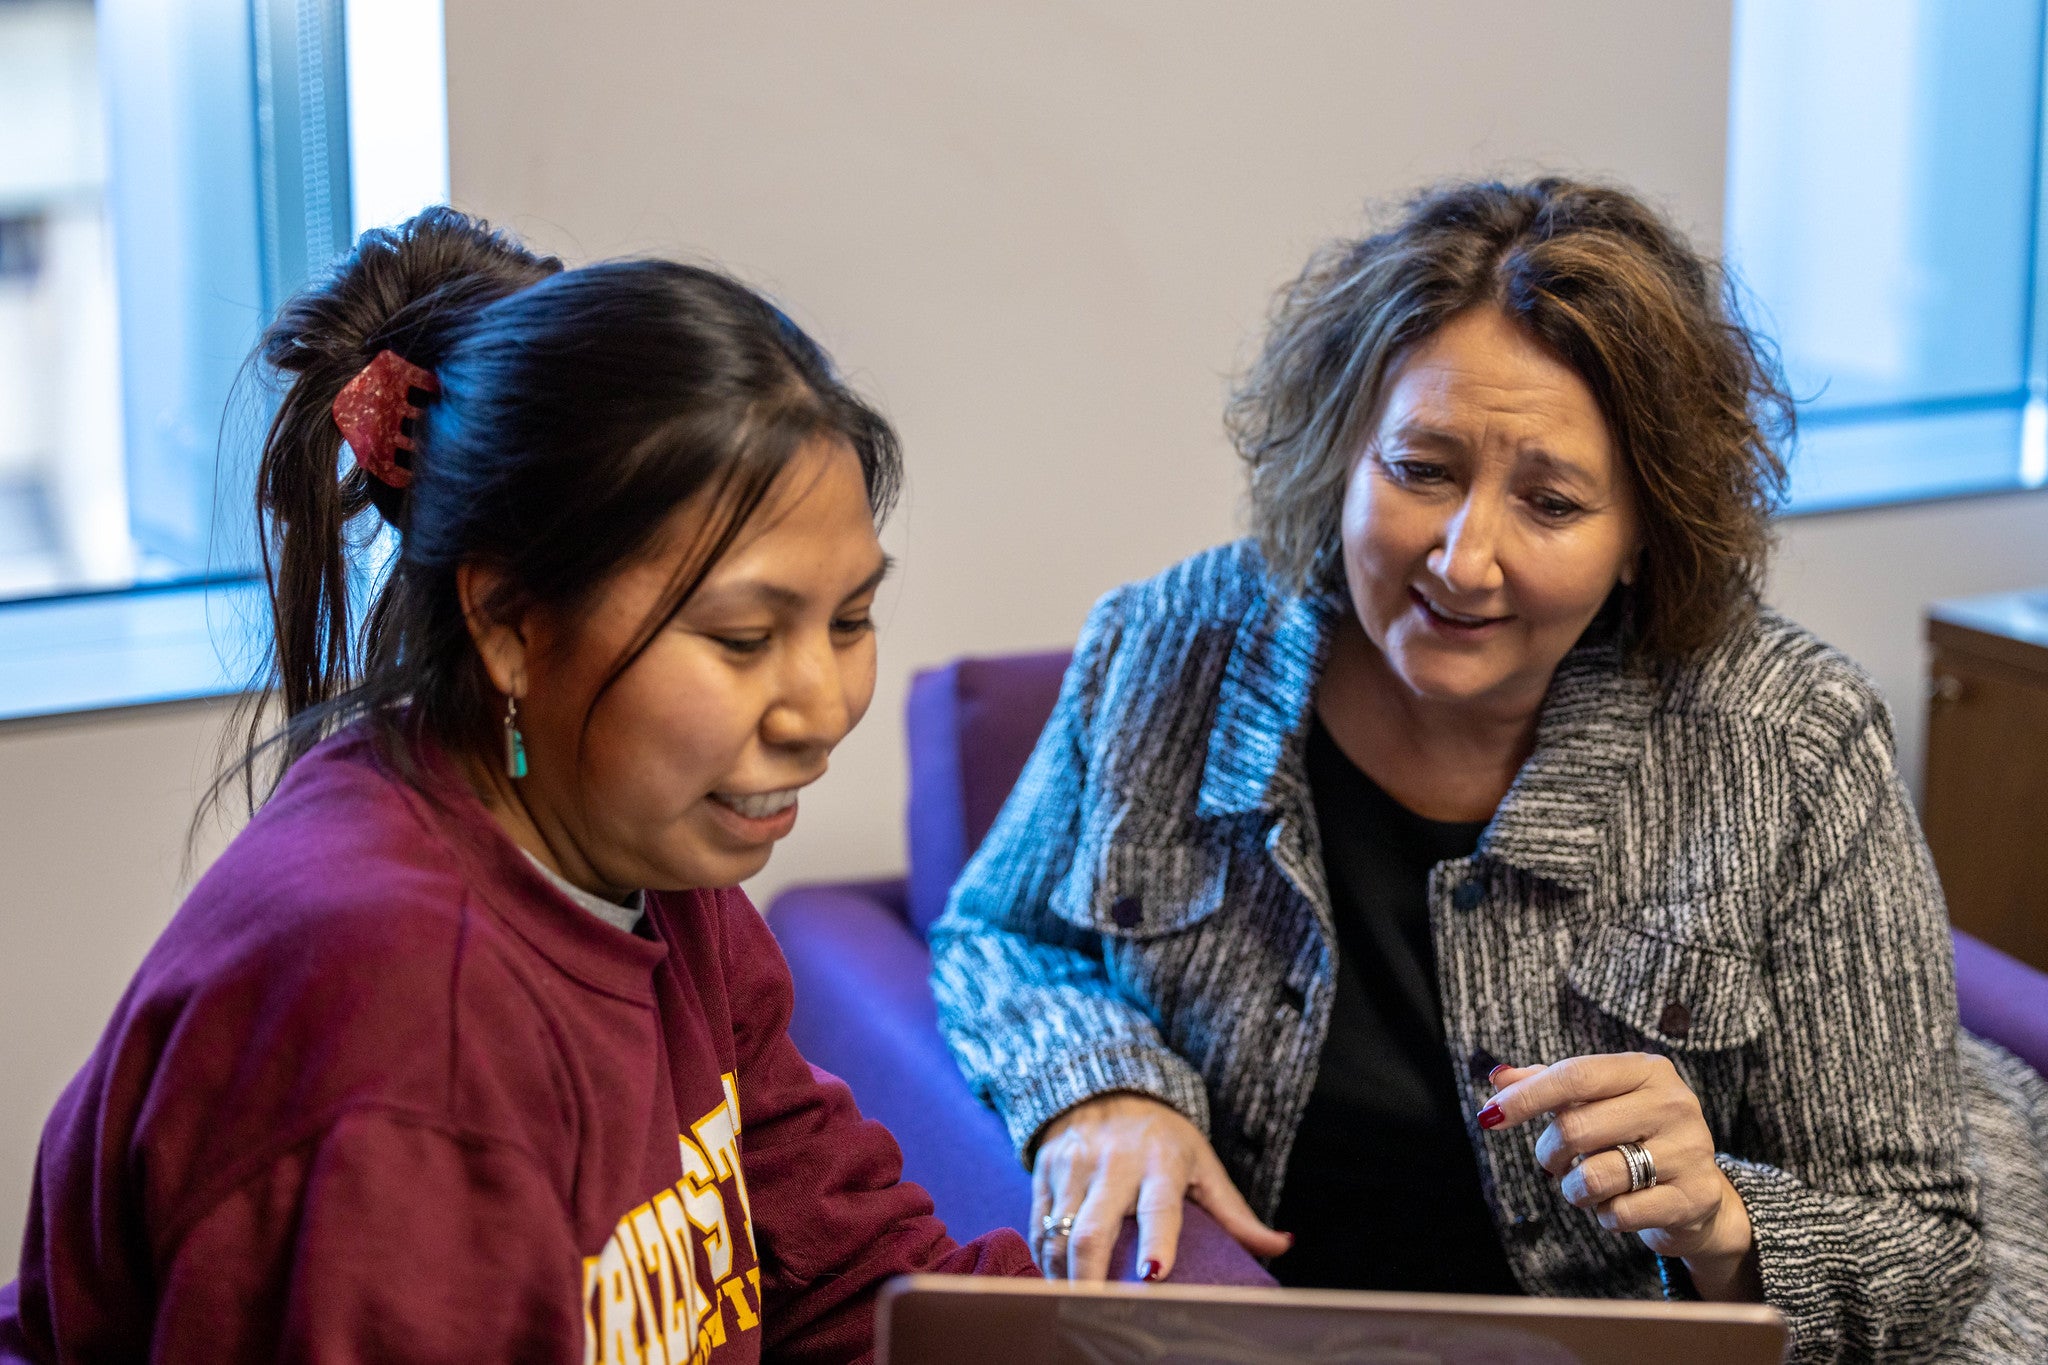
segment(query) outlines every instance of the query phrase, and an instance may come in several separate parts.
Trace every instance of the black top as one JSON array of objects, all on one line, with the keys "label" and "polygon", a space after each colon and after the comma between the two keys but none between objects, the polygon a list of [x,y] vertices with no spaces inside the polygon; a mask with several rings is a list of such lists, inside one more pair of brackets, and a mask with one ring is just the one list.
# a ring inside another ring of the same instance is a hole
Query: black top
[{"label": "black top", "polygon": [[1336,989],[1317,1080],[1296,1135],[1276,1224],[1298,1240],[1271,1268],[1283,1285],[1459,1293],[1519,1294],[1480,1184],[1443,1031],[1427,896],[1432,866],[1473,853],[1485,823],[1429,821],[1398,804],[1344,755],[1317,719],[1308,738],[1306,760],[1338,942]]}]

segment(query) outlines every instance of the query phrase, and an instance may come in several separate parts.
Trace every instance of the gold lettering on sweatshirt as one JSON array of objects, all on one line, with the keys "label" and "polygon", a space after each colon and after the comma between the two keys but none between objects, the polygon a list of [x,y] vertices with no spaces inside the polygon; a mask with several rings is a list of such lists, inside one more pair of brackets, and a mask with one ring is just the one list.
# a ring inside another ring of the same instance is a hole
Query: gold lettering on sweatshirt
[{"label": "gold lettering on sweatshirt", "polygon": [[730,1339],[761,1328],[760,1276],[749,1199],[739,1155],[740,1118],[735,1076],[721,1076],[725,1100],[678,1136],[683,1178],[623,1215],[600,1253],[583,1261],[584,1365],[702,1365]]}]

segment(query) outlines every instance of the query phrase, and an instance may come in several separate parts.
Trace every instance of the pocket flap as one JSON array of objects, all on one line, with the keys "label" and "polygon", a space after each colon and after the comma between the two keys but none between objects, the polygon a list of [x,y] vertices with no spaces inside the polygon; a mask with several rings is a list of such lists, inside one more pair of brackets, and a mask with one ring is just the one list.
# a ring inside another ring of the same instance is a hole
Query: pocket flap
[{"label": "pocket flap", "polygon": [[1707,1050],[1737,1047],[1753,1039],[1764,1025],[1765,1005],[1759,967],[1752,957],[1720,947],[1664,938],[1622,925],[1603,925],[1587,935],[1576,945],[1566,979],[1576,993],[1629,1028],[1674,1050]]},{"label": "pocket flap", "polygon": [[1111,842],[1096,859],[1080,858],[1049,899],[1054,913],[1075,926],[1111,937],[1143,938],[1187,928],[1215,911],[1222,902],[1228,860],[1225,852],[1190,844],[1146,845]]}]

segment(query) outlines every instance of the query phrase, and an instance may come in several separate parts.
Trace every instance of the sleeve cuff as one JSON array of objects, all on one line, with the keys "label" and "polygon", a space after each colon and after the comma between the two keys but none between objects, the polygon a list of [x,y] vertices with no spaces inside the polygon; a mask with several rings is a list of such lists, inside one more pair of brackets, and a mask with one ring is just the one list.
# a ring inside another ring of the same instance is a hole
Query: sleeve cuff
[{"label": "sleeve cuff", "polygon": [[1176,1109],[1207,1136],[1209,1119],[1206,1089],[1198,1073],[1186,1061],[1166,1049],[1123,1043],[1063,1056],[1056,1070],[1042,1071],[1023,1059],[1013,1064],[1012,1073],[998,1078],[995,1099],[1017,1153],[1026,1164],[1045,1125],[1080,1103],[1111,1093],[1134,1093],[1151,1097]]},{"label": "sleeve cuff", "polygon": [[1787,1229],[1803,1221],[1812,1227],[1822,1210],[1813,1207],[1813,1194],[1780,1170],[1719,1153],[1715,1161],[1742,1199],[1749,1215],[1764,1301],[1783,1313],[1791,1330],[1792,1348],[1789,1359],[1800,1360],[1802,1346],[1830,1339],[1838,1327],[1839,1307],[1824,1274],[1817,1274],[1811,1246],[1804,1256],[1785,1244]]},{"label": "sleeve cuff", "polygon": [[[1887,1359],[1914,1357],[1914,1345],[1893,1336],[1904,1326],[1924,1343],[1946,1339],[1960,1303],[1967,1301],[1979,1269],[1975,1230],[1965,1220],[1938,1219],[1902,1200],[1867,1210],[1860,1220],[1846,1215],[1843,1199],[1814,1189],[1784,1170],[1719,1153],[1715,1160],[1744,1202],[1749,1216],[1764,1301],[1785,1316],[1792,1336],[1788,1359],[1793,1365],[1872,1354]],[[1869,1240],[1881,1235],[1887,1255],[1873,1265]]]}]

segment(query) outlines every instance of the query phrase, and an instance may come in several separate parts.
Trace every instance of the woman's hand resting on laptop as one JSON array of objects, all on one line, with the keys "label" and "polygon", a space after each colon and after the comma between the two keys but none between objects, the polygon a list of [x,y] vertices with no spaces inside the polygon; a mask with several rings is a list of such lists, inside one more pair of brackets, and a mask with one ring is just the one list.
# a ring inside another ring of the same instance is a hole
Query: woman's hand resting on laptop
[{"label": "woman's hand resting on laptop", "polygon": [[1287,1250],[1293,1239],[1262,1224],[1239,1193],[1206,1138],[1184,1115],[1158,1100],[1135,1094],[1111,1094],[1087,1101],[1062,1114],[1045,1128],[1033,1164],[1032,1250],[1047,1278],[1096,1281],[1104,1279],[1124,1217],[1135,1211],[1138,1221],[1137,1273],[1144,1279],[1165,1278],[1175,1265],[1184,1199],[1193,1199],[1253,1255],[1270,1258]]}]

